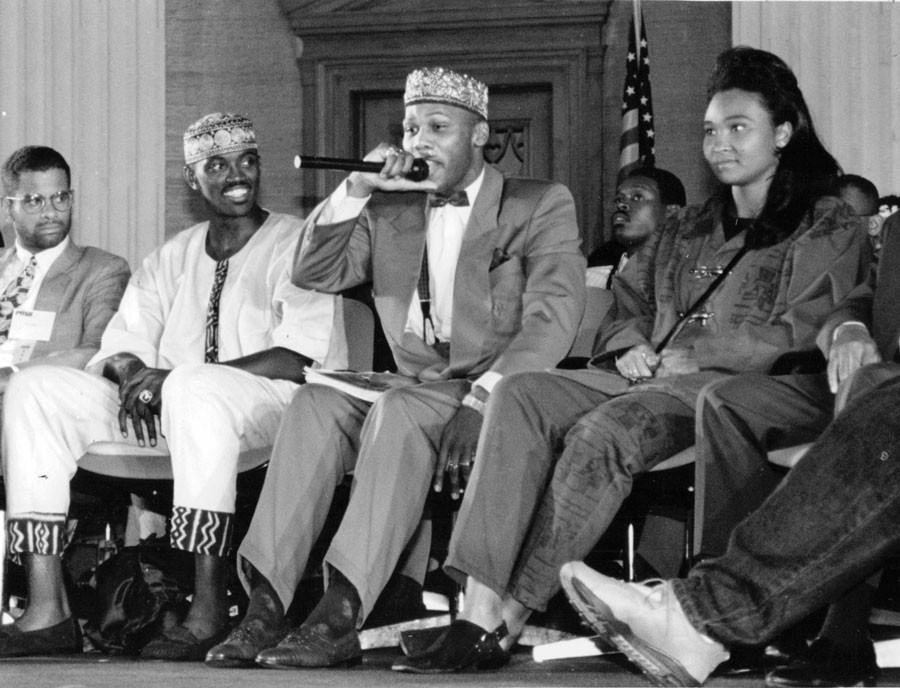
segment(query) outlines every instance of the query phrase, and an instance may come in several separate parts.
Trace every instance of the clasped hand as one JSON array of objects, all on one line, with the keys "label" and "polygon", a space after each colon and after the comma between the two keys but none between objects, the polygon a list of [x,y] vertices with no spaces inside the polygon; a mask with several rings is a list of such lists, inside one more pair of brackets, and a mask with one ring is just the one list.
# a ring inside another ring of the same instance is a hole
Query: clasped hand
[{"label": "clasped hand", "polygon": [[162,403],[161,390],[163,382],[171,371],[143,366],[122,377],[119,384],[120,409],[118,415],[119,427],[124,437],[128,437],[128,421],[130,420],[139,446],[145,446],[145,427],[147,440],[152,447],[157,445],[157,424],[156,419],[160,416]]},{"label": "clasped hand", "polygon": [[648,345],[641,344],[633,347],[616,360],[616,367],[620,374],[633,382],[651,378],[662,378],[699,372],[699,366],[690,349],[677,348],[673,349],[665,349],[658,354]]}]

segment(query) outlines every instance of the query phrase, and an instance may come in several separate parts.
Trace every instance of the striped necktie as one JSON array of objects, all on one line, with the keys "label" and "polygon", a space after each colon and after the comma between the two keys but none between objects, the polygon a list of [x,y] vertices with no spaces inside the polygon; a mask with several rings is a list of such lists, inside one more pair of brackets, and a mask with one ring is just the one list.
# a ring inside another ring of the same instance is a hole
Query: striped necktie
[{"label": "striped necktie", "polygon": [[217,262],[213,285],[211,289],[207,313],[205,352],[205,362],[210,363],[218,362],[218,340],[219,306],[220,299],[228,269],[228,259]]},{"label": "striped necktie", "polygon": [[36,259],[33,255],[17,278],[9,284],[0,298],[0,344],[8,339],[8,335],[14,310],[24,302],[33,283],[37,266]]}]

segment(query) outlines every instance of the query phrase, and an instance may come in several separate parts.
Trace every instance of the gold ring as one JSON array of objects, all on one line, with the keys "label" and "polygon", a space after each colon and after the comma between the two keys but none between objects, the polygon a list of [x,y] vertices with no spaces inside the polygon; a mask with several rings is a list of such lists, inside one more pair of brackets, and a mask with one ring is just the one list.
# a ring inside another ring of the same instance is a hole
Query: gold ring
[{"label": "gold ring", "polygon": [[152,402],[154,395],[150,390],[144,389],[139,393],[138,397],[139,401],[143,402],[144,404],[148,404]]}]

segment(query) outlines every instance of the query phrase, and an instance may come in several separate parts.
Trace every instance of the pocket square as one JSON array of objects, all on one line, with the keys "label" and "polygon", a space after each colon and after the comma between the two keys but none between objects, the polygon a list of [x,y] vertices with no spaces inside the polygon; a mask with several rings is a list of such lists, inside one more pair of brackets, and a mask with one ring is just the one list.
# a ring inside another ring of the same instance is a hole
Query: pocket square
[{"label": "pocket square", "polygon": [[493,250],[492,257],[489,268],[489,272],[492,271],[504,263],[511,259],[512,256],[504,250],[498,247]]}]

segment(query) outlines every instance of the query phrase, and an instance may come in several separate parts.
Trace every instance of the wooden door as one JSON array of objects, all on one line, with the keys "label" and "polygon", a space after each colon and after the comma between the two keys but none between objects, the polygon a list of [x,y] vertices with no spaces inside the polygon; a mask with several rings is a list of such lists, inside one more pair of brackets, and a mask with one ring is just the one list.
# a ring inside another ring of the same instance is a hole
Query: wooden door
[{"label": "wooden door", "polygon": [[[529,176],[550,179],[553,174],[552,88],[548,83],[514,88],[502,88],[490,91],[489,108],[491,136],[484,150],[485,159],[507,174]],[[353,147],[355,156],[362,157],[383,140],[398,146],[402,144],[403,91],[355,93],[353,100],[355,142]]]}]

